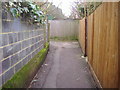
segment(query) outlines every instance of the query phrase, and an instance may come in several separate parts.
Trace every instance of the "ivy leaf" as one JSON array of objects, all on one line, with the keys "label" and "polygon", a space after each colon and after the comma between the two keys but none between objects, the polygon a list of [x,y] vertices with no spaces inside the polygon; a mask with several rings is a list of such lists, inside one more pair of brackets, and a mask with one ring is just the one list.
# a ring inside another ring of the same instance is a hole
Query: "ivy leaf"
[{"label": "ivy leaf", "polygon": [[8,2],[10,7],[14,7],[12,6],[17,7],[17,5],[13,4],[15,3],[10,1]]},{"label": "ivy leaf", "polygon": [[19,15],[18,10],[15,8],[11,8],[10,11],[14,17],[18,17]]},{"label": "ivy leaf", "polygon": [[10,1],[9,0],[9,4],[11,7],[14,6],[14,3]]},{"label": "ivy leaf", "polygon": [[[16,17],[20,17],[21,15],[21,17],[25,16],[25,17],[29,18],[30,21],[39,23],[43,23],[45,19],[44,14],[40,7],[34,3],[32,2],[28,2],[30,1],[26,2],[16,2],[18,3],[13,2],[9,2],[9,5],[10,9],[9,9],[13,16]],[[25,15],[22,14],[23,12],[24,14]]]},{"label": "ivy leaf", "polygon": [[23,9],[20,7],[18,7],[18,11],[21,13],[23,13]]},{"label": "ivy leaf", "polygon": [[18,5],[21,6],[21,3],[19,1]]},{"label": "ivy leaf", "polygon": [[35,5],[31,3],[29,4],[32,9],[36,9],[36,5]]},{"label": "ivy leaf", "polygon": [[23,8],[23,9],[26,13],[29,12],[29,9],[26,7]]}]

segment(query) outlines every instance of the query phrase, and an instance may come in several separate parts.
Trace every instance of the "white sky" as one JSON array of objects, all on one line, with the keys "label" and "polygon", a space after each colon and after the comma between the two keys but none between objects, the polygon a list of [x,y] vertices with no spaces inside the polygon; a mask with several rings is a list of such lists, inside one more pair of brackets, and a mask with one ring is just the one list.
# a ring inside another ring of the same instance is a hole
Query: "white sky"
[{"label": "white sky", "polygon": [[[63,13],[65,16],[69,16],[71,12],[70,8],[73,3],[74,2],[78,0],[47,0],[54,3],[52,4],[54,4],[57,8],[59,4],[59,8],[61,8]],[[85,0],[91,2],[89,1],[99,1],[97,2],[102,1],[106,1],[104,2],[111,1],[116,2],[120,1],[120,0]],[[82,3],[84,0],[80,0]]]},{"label": "white sky", "polygon": [[77,0],[47,0],[54,3],[52,4],[55,5],[57,7],[61,8],[63,13],[65,16],[69,16],[71,12],[70,8],[72,3],[73,2]]}]

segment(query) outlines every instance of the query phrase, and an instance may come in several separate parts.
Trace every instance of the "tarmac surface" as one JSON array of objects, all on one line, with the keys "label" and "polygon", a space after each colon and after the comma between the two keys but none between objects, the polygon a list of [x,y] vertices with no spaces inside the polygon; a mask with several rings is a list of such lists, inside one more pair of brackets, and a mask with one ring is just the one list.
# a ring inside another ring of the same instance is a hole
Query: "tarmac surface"
[{"label": "tarmac surface", "polygon": [[83,55],[78,43],[78,42],[73,41],[69,42],[65,42],[51,41],[50,44],[50,49],[47,56],[45,61],[41,68],[38,71],[38,72],[32,81],[29,87],[30,88],[96,88],[96,83],[94,81],[85,58]]}]

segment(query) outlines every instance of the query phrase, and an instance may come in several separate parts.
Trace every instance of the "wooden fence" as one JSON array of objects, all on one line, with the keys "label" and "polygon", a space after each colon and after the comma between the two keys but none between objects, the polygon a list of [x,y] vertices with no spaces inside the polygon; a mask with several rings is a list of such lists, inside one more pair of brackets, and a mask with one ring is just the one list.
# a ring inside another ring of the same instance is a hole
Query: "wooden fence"
[{"label": "wooden fence", "polygon": [[79,27],[80,25],[79,30],[79,34],[78,39],[79,37],[79,42],[80,42],[83,53],[85,53],[85,17],[84,19],[80,21],[80,23]]},{"label": "wooden fence", "polygon": [[[79,39],[82,49],[84,50],[85,45],[85,37],[87,37],[87,54],[89,63],[101,85],[104,88],[117,88],[119,87],[118,72],[118,59],[119,61],[118,54],[118,4],[119,6],[118,2],[113,2],[109,3],[108,2],[101,4],[95,11],[94,13],[87,17],[87,25],[84,25],[85,23],[85,19],[81,20],[80,23],[81,28],[80,30]],[[85,26],[87,27],[87,36],[85,36]],[[83,39],[84,39],[84,40],[80,40]]]},{"label": "wooden fence", "polygon": [[50,23],[50,36],[53,37],[62,37],[69,38],[74,37],[72,38],[77,38],[78,34],[79,24],[79,20],[51,20]]}]

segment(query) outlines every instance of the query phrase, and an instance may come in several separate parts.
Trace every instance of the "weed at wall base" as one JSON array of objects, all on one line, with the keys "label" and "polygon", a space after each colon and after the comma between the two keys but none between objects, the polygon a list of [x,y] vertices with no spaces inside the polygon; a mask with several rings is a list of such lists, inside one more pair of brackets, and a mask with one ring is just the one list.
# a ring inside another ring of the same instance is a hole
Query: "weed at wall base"
[{"label": "weed at wall base", "polygon": [[36,56],[35,54],[35,57],[30,60],[31,61],[27,63],[29,64],[27,64],[18,72],[13,76],[11,80],[7,81],[7,83],[3,85],[2,90],[4,90],[6,88],[26,88],[27,87],[29,83],[32,79],[41,65],[43,61],[44,60],[48,50],[49,46],[48,42],[47,44],[46,42],[46,47],[41,50]]},{"label": "weed at wall base", "polygon": [[53,37],[49,38],[52,40],[59,41],[77,41],[78,40],[77,37],[73,36],[69,36],[71,37]]}]

